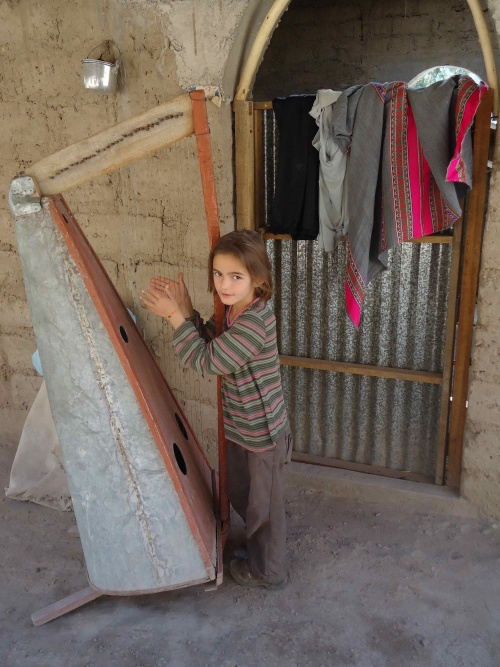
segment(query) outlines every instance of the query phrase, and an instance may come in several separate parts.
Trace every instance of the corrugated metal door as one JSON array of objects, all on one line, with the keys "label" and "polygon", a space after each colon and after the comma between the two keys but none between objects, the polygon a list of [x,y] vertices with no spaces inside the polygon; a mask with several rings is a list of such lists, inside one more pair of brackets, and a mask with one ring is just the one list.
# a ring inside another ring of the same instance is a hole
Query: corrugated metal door
[{"label": "corrugated metal door", "polygon": [[[356,330],[345,313],[344,296],[346,249],[343,243],[334,254],[323,253],[315,242],[267,241],[269,254],[272,259],[276,289],[275,304],[278,323],[279,348],[282,355],[312,359],[330,360],[344,363],[442,373],[451,257],[451,244],[405,244],[391,254],[391,268],[369,288],[360,328]],[[426,381],[414,381],[283,365],[282,376],[294,434],[296,452],[417,474],[432,480],[436,469],[441,388],[434,375],[422,376]]]},{"label": "corrugated metal door", "polygon": [[[455,315],[449,312],[450,277],[459,275],[452,267],[452,256],[458,262],[459,246],[451,236],[432,237],[417,243],[406,243],[391,252],[390,268],[370,286],[363,309],[362,323],[357,331],[345,313],[344,295],[346,248],[343,242],[332,255],[321,251],[316,242],[276,239],[266,234],[268,251],[272,261],[276,291],[274,303],[277,319],[284,388],[295,438],[295,458],[423,481],[434,481],[446,431],[439,423],[446,420],[449,395],[443,388],[444,359],[448,317]],[[272,111],[254,107],[256,116],[256,140],[260,145],[256,151],[256,209],[260,214],[260,224],[265,227],[273,197],[277,160],[277,135]]]}]

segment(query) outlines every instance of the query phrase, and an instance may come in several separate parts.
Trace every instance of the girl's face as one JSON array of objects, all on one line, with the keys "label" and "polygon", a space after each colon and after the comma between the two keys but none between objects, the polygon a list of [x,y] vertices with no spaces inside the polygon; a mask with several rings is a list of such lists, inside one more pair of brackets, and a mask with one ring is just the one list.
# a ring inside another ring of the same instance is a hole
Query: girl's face
[{"label": "girl's face", "polygon": [[255,289],[259,286],[252,278],[243,263],[235,256],[231,254],[216,254],[213,260],[213,277],[215,288],[221,300],[225,305],[232,306],[232,313],[234,315],[239,313],[252,303],[255,298]]}]

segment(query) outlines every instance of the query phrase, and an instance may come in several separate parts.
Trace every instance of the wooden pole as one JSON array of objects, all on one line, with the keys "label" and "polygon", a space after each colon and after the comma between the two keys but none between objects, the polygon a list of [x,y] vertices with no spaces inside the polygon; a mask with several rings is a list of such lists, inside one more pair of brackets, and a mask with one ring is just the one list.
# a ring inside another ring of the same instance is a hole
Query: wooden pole
[{"label": "wooden pole", "polygon": [[434,479],[430,476],[405,470],[397,470],[369,464],[358,463],[353,461],[344,461],[340,459],[309,454],[294,451],[292,455],[292,461],[317,465],[321,466],[338,468],[358,472],[378,475],[422,483],[432,484]]},{"label": "wooden pole", "polygon": [[281,365],[292,366],[296,367],[366,376],[435,384],[442,384],[442,374],[433,372],[379,366],[329,360],[325,360],[284,355],[280,355],[280,361]]},{"label": "wooden pole", "polygon": [[254,107],[254,201],[254,224],[253,228],[258,230],[265,225],[265,180],[264,173],[265,169],[264,158],[263,131],[263,111],[256,112]]},{"label": "wooden pole", "polygon": [[452,396],[448,450],[447,485],[459,490],[461,477],[463,442],[469,381],[472,339],[480,262],[487,184],[487,165],[490,143],[490,120],[494,93],[490,90],[485,93],[476,114],[474,138],[473,173],[473,185],[470,195],[466,222],[463,265],[460,283],[460,299],[456,345],[456,360]]},{"label": "wooden pole", "polygon": [[253,102],[235,101],[233,105],[235,116],[235,158],[236,180],[236,225],[238,230],[255,229],[255,193],[254,131]]},{"label": "wooden pole", "polygon": [[440,410],[435,484],[443,485],[445,470],[445,459],[450,411],[450,399],[454,357],[455,334],[457,311],[457,300],[463,228],[463,216],[454,225],[450,278],[448,293],[445,346],[443,356],[443,375]]},{"label": "wooden pole", "polygon": [[[193,111],[194,128],[197,144],[208,233],[210,250],[216,245],[220,238],[220,228],[213,162],[210,140],[210,133],[207,116],[205,95],[203,90],[197,90],[190,93]],[[222,378],[218,375],[217,381],[218,437],[218,455],[219,477],[218,491],[219,503],[219,516],[221,524],[221,537],[223,543],[229,530],[230,514],[229,501],[227,491],[227,454],[222,407]],[[217,336],[221,333],[224,313],[224,307],[218,296],[214,294],[214,310]]]},{"label": "wooden pole", "polygon": [[106,594],[99,590],[89,586],[58,601],[32,614],[31,618],[34,626],[39,626],[68,613]]}]

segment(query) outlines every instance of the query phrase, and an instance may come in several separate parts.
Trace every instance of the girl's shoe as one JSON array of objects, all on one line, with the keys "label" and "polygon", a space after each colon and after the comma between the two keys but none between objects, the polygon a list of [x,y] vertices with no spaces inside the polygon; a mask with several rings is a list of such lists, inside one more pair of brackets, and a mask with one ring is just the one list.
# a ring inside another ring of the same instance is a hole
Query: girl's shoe
[{"label": "girl's shoe", "polygon": [[231,575],[236,582],[240,585],[249,588],[253,588],[261,586],[270,590],[282,590],[286,585],[286,580],[277,583],[267,582],[252,575],[249,568],[248,560],[242,560],[235,558],[237,559],[232,560],[229,567]]},{"label": "girl's shoe", "polygon": [[233,552],[234,557],[238,560],[247,560],[248,558],[248,554],[247,550],[245,546],[240,546],[236,548],[235,548]]}]

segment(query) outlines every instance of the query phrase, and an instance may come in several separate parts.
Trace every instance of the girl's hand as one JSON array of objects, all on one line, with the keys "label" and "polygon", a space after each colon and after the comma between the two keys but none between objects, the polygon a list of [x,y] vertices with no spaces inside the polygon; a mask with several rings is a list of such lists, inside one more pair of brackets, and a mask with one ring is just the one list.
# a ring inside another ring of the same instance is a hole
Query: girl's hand
[{"label": "girl's hand", "polygon": [[185,318],[189,318],[194,315],[194,311],[189,293],[183,279],[183,274],[181,271],[178,275],[178,280],[176,281],[162,277],[157,277],[150,280],[150,289],[162,291],[166,291],[170,296],[174,298],[178,305],[182,314]]},{"label": "girl's hand", "polygon": [[170,319],[171,316],[177,311],[181,314],[181,309],[180,305],[170,293],[170,289],[167,285],[164,289],[156,289],[151,287],[147,290],[143,290],[140,298],[143,305],[149,310],[159,316]]}]

